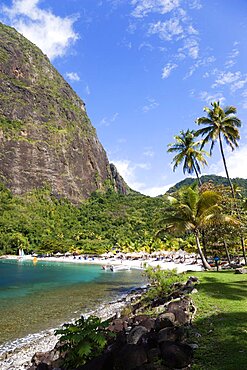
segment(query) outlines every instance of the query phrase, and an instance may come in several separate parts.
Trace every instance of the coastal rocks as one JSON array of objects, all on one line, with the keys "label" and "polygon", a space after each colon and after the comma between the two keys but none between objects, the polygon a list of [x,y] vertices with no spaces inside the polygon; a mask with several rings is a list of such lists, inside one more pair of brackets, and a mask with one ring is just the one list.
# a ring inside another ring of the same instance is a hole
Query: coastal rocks
[{"label": "coastal rocks", "polygon": [[32,358],[31,362],[32,366],[30,370],[34,369],[41,370],[45,370],[56,369],[60,368],[61,365],[62,367],[63,359],[60,353],[60,352],[56,345],[53,350],[46,352],[36,352]]},{"label": "coastal rocks", "polygon": [[184,327],[170,327],[162,329],[158,332],[158,336],[157,339],[158,343],[167,342],[167,341],[174,342],[184,341],[185,339],[185,330],[182,328]]},{"label": "coastal rocks", "polygon": [[[58,340],[58,337],[54,335],[54,330],[49,330],[34,334],[33,334],[21,339],[12,342],[5,346],[1,353],[0,349],[0,370],[24,370],[28,369],[33,370],[38,370],[37,366],[41,367],[41,364],[36,366],[30,362],[36,352],[48,353],[54,349]],[[125,307],[127,301],[134,299],[135,295],[135,290],[132,293],[126,296],[127,297],[123,296],[121,300],[115,301],[105,304],[99,306],[97,310],[91,313],[102,318],[104,321],[114,316],[117,316],[120,311]],[[138,294],[140,293],[141,289],[140,287]]]},{"label": "coastal rocks", "polygon": [[166,366],[171,369],[181,369],[186,367],[190,364],[192,360],[193,352],[192,348],[188,345],[183,343],[165,342],[162,342],[160,346],[161,356]]},{"label": "coastal rocks", "polygon": [[[110,339],[104,352],[100,355],[74,370],[146,370],[151,370],[188,369],[191,365],[193,357],[193,350],[195,347],[189,343],[188,330],[195,310],[192,301],[189,297],[184,295],[184,287],[193,286],[198,281],[191,277],[185,284],[178,284],[175,291],[180,291],[180,297],[164,303],[158,306],[160,311],[158,315],[154,310],[150,309],[149,314],[141,312],[141,304],[139,308],[140,312],[136,315],[134,310],[130,310],[128,315],[115,315],[111,321],[107,329],[115,334],[115,339]],[[28,370],[58,370],[59,367],[63,370],[55,349],[46,353],[36,353],[33,359],[33,366]]]},{"label": "coastal rocks", "polygon": [[143,345],[126,344],[119,352],[115,354],[113,364],[113,368],[111,369],[118,370],[132,370],[148,362],[148,359],[146,351],[144,345]]},{"label": "coastal rocks", "polygon": [[137,344],[144,335],[145,334],[148,332],[148,328],[147,330],[144,326],[136,326],[130,331],[127,337],[127,343],[130,344]]},{"label": "coastal rocks", "polygon": [[[137,314],[130,313],[130,317],[124,316],[119,319],[113,320],[109,327],[113,331],[117,334],[115,341],[107,349],[103,355],[98,358],[89,362],[76,370],[86,370],[90,369],[99,370],[146,370],[188,369],[192,363],[194,345],[189,344],[187,334],[193,315],[195,309],[190,298],[184,295],[185,288],[191,287],[190,291],[194,291],[194,286],[197,282],[196,278],[192,277],[184,284],[177,284],[176,291],[180,291],[180,298],[175,299],[158,306],[160,312],[157,317],[150,316],[141,313]],[[138,306],[141,311],[141,305]],[[118,332],[114,329],[118,328]],[[120,327],[123,331],[119,331]]]},{"label": "coastal rocks", "polygon": [[170,302],[167,306],[167,312],[169,313],[173,313],[175,317],[175,321],[177,321],[179,325],[184,325],[189,323],[191,318],[190,312],[191,310],[192,302],[190,298],[186,297],[182,298],[175,301]]},{"label": "coastal rocks", "polygon": [[175,314],[171,312],[165,312],[167,313],[163,313],[158,316],[155,322],[155,326],[157,330],[160,330],[167,327],[173,327],[174,324],[176,319]]}]

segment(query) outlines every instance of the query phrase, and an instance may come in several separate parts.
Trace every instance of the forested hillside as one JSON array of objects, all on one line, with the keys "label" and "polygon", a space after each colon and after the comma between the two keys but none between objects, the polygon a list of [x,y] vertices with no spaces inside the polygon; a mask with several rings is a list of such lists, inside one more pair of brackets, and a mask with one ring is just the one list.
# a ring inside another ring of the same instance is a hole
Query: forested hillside
[{"label": "forested hillside", "polygon": [[[221,185],[228,186],[229,184],[227,178],[225,177],[214,175],[205,175],[200,177],[202,183],[212,182],[215,185]],[[198,181],[194,178],[187,178],[177,183],[172,187],[168,190],[168,194],[178,190],[179,189],[184,186],[189,186]],[[234,178],[232,179],[231,179],[233,184],[236,186],[241,188],[242,196],[247,197],[247,179],[239,178]]]},{"label": "forested hillside", "polygon": [[164,206],[162,198],[152,198],[136,194],[124,196],[110,190],[105,194],[98,192],[93,193],[90,199],[84,201],[80,206],[76,207],[69,201],[63,198],[58,199],[52,195],[50,189],[41,189],[19,196],[14,195],[2,185],[0,196],[0,249],[2,254],[11,253],[17,253],[18,248],[24,248],[25,252],[50,253],[73,251],[88,253],[101,253],[116,248],[132,250],[139,250],[144,247],[149,248],[162,242],[159,238],[154,242],[153,237],[155,233],[155,221]]},{"label": "forested hillside", "polygon": [[[196,246],[193,234],[185,230],[175,233],[166,226],[164,219],[171,216],[173,212],[170,207],[168,194],[163,196],[154,198],[135,193],[127,195],[116,194],[110,187],[106,193],[98,191],[93,193],[89,199],[83,201],[80,205],[76,206],[66,199],[54,196],[50,188],[38,189],[22,195],[14,195],[5,186],[1,184],[0,195],[0,254],[16,254],[19,248],[23,248],[27,254],[33,252],[40,254],[63,252],[73,252],[91,254],[99,254],[105,252],[118,250],[125,252],[144,251],[150,253],[156,250],[165,249],[176,249],[183,248],[189,251],[196,251]],[[209,250],[222,248],[224,254],[223,239],[228,241],[229,247],[234,249],[239,247],[238,232],[223,226],[221,227],[205,229],[206,243]],[[222,202],[228,206],[223,212],[231,214],[230,202]],[[221,189],[225,197],[229,197],[229,187]],[[212,188],[212,184],[208,183],[204,186]],[[179,191],[174,195],[179,198]]]}]

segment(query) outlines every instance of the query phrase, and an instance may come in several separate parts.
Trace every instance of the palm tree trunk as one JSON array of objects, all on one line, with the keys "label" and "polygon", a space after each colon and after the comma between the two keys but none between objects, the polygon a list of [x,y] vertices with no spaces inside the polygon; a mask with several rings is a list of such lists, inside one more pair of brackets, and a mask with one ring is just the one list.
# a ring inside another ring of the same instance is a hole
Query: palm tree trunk
[{"label": "palm tree trunk", "polygon": [[199,174],[197,170],[195,165],[194,164],[193,162],[193,167],[194,171],[195,171],[199,186],[203,185],[202,184],[201,180],[199,176]]},{"label": "palm tree trunk", "polygon": [[225,240],[223,241],[226,253],[227,259],[230,266],[231,263],[230,257],[229,253],[226,241]]},{"label": "palm tree trunk", "polygon": [[211,269],[211,267],[208,262],[207,262],[205,257],[202,251],[200,244],[198,232],[196,231],[195,233],[196,243],[199,255],[200,255],[204,269],[207,269],[205,270]]},{"label": "palm tree trunk", "polygon": [[[233,199],[234,199],[234,204],[237,214],[239,220],[241,223],[241,220],[240,213],[235,200],[235,194],[233,186],[231,180],[229,176],[228,170],[226,164],[226,162],[223,149],[222,140],[219,132],[219,137],[220,149],[224,165],[226,174],[231,190]],[[241,236],[241,245],[245,264],[247,264],[247,262],[245,248],[244,239],[242,234]]]},{"label": "palm tree trunk", "polygon": [[222,157],[225,170],[228,181],[231,189],[232,195],[232,196],[235,200],[235,195],[233,186],[230,178],[229,175],[227,167],[225,158],[224,154],[222,141],[221,136],[221,135],[219,132],[219,137],[220,149]]},{"label": "palm tree trunk", "polygon": [[247,265],[247,261],[245,247],[244,238],[245,237],[241,236],[241,244],[242,248],[243,256],[245,263],[245,265]]},{"label": "palm tree trunk", "polygon": [[203,252],[206,259],[207,261],[207,256],[206,243],[205,232],[203,229],[201,232],[202,236],[202,240]]}]

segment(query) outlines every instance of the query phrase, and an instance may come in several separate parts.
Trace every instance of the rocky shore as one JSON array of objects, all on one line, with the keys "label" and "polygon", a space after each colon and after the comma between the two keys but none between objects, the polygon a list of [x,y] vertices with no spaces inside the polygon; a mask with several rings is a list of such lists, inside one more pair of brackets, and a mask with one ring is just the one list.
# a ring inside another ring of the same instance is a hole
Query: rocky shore
[{"label": "rocky shore", "polygon": [[[52,350],[55,346],[58,340],[58,337],[54,335],[55,329],[53,329],[31,335],[27,337],[11,342],[5,346],[5,350],[0,353],[0,370],[27,370],[31,365],[31,360],[35,352],[47,352]],[[93,314],[105,320],[119,314],[120,310],[127,304],[132,300],[137,298],[146,288],[144,287],[132,291],[127,295],[122,297],[115,301],[105,304],[101,306],[96,310],[87,314],[86,316]]]},{"label": "rocky shore", "polygon": [[[157,297],[147,301],[138,298],[138,294],[134,297],[129,297],[129,305],[122,311],[120,316],[115,314],[105,330],[109,333],[111,332],[115,334],[114,339],[110,336],[105,351],[82,365],[80,361],[77,361],[77,365],[70,365],[69,370],[145,370],[159,370],[180,369],[187,370],[191,368],[194,350],[199,346],[195,343],[191,342],[190,333],[192,321],[196,311],[196,309],[189,294],[196,292],[195,286],[199,280],[191,275],[185,283],[176,283],[172,284],[167,292]],[[67,350],[61,350],[61,343],[52,350],[45,352],[36,352],[32,359],[32,366],[27,370],[63,370],[63,360],[66,356]],[[142,292],[139,292],[139,298],[142,298]]]}]

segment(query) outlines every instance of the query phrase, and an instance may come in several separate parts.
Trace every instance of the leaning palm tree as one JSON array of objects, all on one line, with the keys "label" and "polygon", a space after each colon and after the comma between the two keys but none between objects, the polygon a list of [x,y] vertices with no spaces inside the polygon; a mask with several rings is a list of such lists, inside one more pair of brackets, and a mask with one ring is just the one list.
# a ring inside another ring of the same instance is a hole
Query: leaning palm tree
[{"label": "leaning palm tree", "polygon": [[220,150],[226,174],[231,190],[233,198],[235,198],[234,188],[230,179],[226,163],[223,147],[223,138],[233,151],[238,145],[238,141],[240,138],[239,127],[241,127],[241,121],[235,114],[237,109],[233,106],[228,106],[224,108],[221,107],[219,101],[211,103],[212,109],[205,107],[204,110],[207,114],[207,116],[196,119],[196,123],[199,125],[204,125],[206,126],[200,129],[196,132],[196,136],[202,135],[204,138],[202,142],[202,148],[207,143],[211,142],[210,153],[211,156],[216,141],[219,141]]},{"label": "leaning palm tree", "polygon": [[167,199],[169,203],[169,207],[167,208],[165,217],[162,219],[168,230],[175,232],[192,232],[194,235],[198,251],[205,269],[209,269],[211,268],[206,259],[200,245],[200,235],[205,228],[210,225],[219,225],[223,223],[230,223],[234,225],[239,225],[239,221],[233,217],[222,214],[222,209],[220,205],[222,198],[220,194],[212,190],[208,190],[201,193],[197,189],[187,188],[183,189],[178,193],[178,197],[174,197],[168,196]]},{"label": "leaning palm tree", "polygon": [[185,131],[180,131],[180,135],[177,135],[173,138],[176,140],[175,143],[168,144],[169,149],[166,151],[170,153],[177,152],[177,153],[173,159],[172,163],[174,163],[173,171],[175,171],[178,166],[183,163],[183,173],[187,173],[191,174],[195,173],[197,177],[199,185],[202,185],[199,175],[201,172],[200,168],[200,164],[203,166],[207,165],[207,160],[203,157],[208,153],[205,151],[200,149],[201,141],[195,141],[195,130],[189,130]]}]

